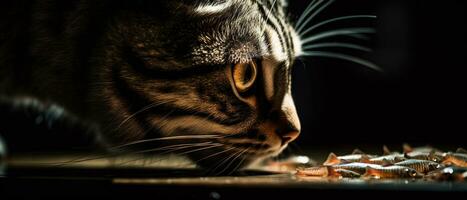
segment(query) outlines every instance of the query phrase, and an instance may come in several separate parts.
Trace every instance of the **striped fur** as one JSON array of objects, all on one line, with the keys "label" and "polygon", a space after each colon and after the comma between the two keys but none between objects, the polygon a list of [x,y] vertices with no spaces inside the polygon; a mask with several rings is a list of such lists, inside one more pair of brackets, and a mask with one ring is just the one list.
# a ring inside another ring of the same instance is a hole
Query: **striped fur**
[{"label": "striped fur", "polygon": [[[127,0],[109,1],[73,0],[67,3],[56,0],[41,1],[23,0],[32,14],[21,18],[32,23],[28,27],[17,26],[8,30],[12,35],[23,30],[24,38],[30,38],[24,48],[31,50],[18,55],[10,54],[4,49],[0,53],[0,64],[6,67],[0,72],[2,78],[24,69],[32,78],[28,82],[19,83],[20,79],[9,78],[0,85],[0,92],[11,97],[21,95],[55,102],[84,120],[95,122],[109,141],[116,145],[141,140],[174,136],[215,134],[223,137],[215,142],[223,146],[188,154],[196,161],[207,156],[213,157],[199,162],[202,166],[222,166],[226,168],[236,168],[280,153],[290,141],[284,141],[278,132],[299,131],[300,127],[291,94],[290,72],[294,59],[300,52],[299,38],[285,15],[285,2],[281,0],[191,0],[169,1],[131,1]],[[238,63],[247,63],[252,61],[258,63],[260,72],[253,90],[248,96],[248,101],[236,92],[226,71]],[[5,41],[3,48],[13,48],[15,41]],[[12,58],[21,58],[29,62],[11,62]],[[218,164],[219,157],[228,158],[225,164]],[[217,152],[227,151],[231,147],[239,148],[213,156]],[[56,21],[60,15],[64,21]]]}]

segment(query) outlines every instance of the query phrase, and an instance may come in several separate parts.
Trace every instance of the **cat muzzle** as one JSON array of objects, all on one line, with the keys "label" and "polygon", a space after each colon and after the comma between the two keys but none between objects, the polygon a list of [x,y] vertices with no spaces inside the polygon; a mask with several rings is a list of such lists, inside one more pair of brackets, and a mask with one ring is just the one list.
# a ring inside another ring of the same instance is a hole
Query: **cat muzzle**
[{"label": "cat muzzle", "polygon": [[267,140],[271,145],[274,149],[280,149],[289,143],[297,139],[300,133],[300,126],[295,125],[294,121],[289,118],[284,112],[279,112],[276,116],[271,119],[269,119],[260,125],[259,128],[260,133],[267,135]]}]

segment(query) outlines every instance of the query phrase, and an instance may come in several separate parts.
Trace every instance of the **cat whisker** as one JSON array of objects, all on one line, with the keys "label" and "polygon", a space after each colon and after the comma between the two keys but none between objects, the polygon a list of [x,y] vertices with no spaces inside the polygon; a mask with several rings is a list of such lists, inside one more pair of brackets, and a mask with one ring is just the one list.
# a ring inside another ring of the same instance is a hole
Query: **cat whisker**
[{"label": "cat whisker", "polygon": [[317,43],[319,44],[315,44],[307,45],[302,47],[303,50],[308,50],[320,48],[333,47],[338,47],[354,49],[364,51],[370,52],[373,51],[369,48],[362,46],[354,44],[348,43]]},{"label": "cat whisker", "polygon": [[236,152],[225,158],[221,160],[219,164],[217,164],[217,166],[213,169],[210,171],[213,172],[216,176],[218,175],[224,171],[225,171],[225,168],[220,172],[215,173],[216,172],[219,167],[223,167],[221,166],[223,165],[236,156],[242,152],[243,151],[239,151],[237,152]]},{"label": "cat whisker", "polygon": [[[209,149],[217,147],[223,146],[223,144],[215,143],[199,143],[197,144],[183,144],[167,146],[166,148],[158,148],[146,150],[144,151],[134,152],[132,152],[137,154],[144,153],[159,151],[167,149],[169,149],[165,151],[160,153],[157,153],[158,156],[166,155],[170,153],[171,153],[185,149],[189,149],[181,153],[173,153],[176,155],[185,155],[191,153]],[[143,158],[140,158],[128,161],[120,164],[125,164],[141,160],[147,159],[146,155],[141,157]],[[151,164],[158,161],[151,161],[153,162],[148,163]],[[194,149],[190,149],[194,147],[197,147]],[[159,161],[163,159],[159,159],[158,162]]]},{"label": "cat whisker", "polygon": [[[239,151],[239,153],[237,153],[235,157],[234,156],[232,160],[231,158],[231,160],[222,171],[219,172],[215,175],[223,174],[234,162],[250,149],[250,147],[247,148],[242,151]],[[231,171],[230,174],[234,172],[232,171]]]},{"label": "cat whisker", "polygon": [[304,56],[317,57],[323,57],[334,58],[348,61],[362,65],[377,71],[383,71],[380,67],[373,63],[369,61],[356,57],[348,55],[330,52],[318,51],[310,51],[302,53]]},{"label": "cat whisker", "polygon": [[[274,0],[272,4],[271,3],[271,7],[268,12],[266,16],[265,23],[269,20],[271,14],[277,0]],[[262,29],[261,33],[264,34],[266,30],[266,26],[264,26],[263,31]]]},{"label": "cat whisker", "polygon": [[146,143],[151,142],[160,141],[164,141],[183,140],[204,139],[216,139],[223,138],[223,136],[219,135],[182,135],[178,136],[172,136],[166,137],[156,138],[141,140],[136,141],[121,145],[112,147],[111,146],[110,150],[114,150],[138,144]]},{"label": "cat whisker", "polygon": [[[225,146],[223,145],[213,145],[211,146],[201,147],[193,149],[194,150],[189,150],[189,149],[184,151],[180,153],[176,153],[174,154],[180,156],[185,155],[196,152],[207,150],[218,147]],[[161,161],[161,159],[155,161],[152,161],[148,164],[151,164],[155,162]],[[167,154],[166,152],[163,153]],[[167,152],[170,153],[172,152]]]},{"label": "cat whisker", "polygon": [[159,102],[155,102],[148,105],[137,111],[126,118],[118,125],[116,129],[120,129],[124,124],[137,115],[148,110],[156,107],[162,105],[172,102],[174,101],[172,99],[171,101]]},{"label": "cat whisker", "polygon": [[101,154],[94,156],[86,156],[74,159],[68,161],[49,163],[43,163],[44,165],[63,166],[76,163],[91,161],[95,160],[104,159],[125,155],[138,154],[142,153],[159,151],[173,148],[177,148],[177,147],[181,149],[185,148],[192,147],[207,145],[216,145],[220,146],[223,144],[217,143],[207,142],[203,142],[201,143],[181,144],[165,146],[157,148],[149,149],[150,150],[136,151],[138,152],[127,151],[119,153],[107,154]]},{"label": "cat whisker", "polygon": [[196,152],[205,150],[217,147],[224,146],[224,144],[212,144],[214,145],[205,147],[192,150],[186,152],[182,152],[182,153],[176,155],[185,155]]},{"label": "cat whisker", "polygon": [[208,159],[221,154],[224,153],[225,153],[231,150],[236,149],[236,147],[231,147],[227,149],[220,152],[217,152],[208,156],[203,158],[196,161],[195,162],[197,163],[204,160]]},{"label": "cat whisker", "polygon": [[[216,172],[216,170],[220,167],[226,162],[239,153],[240,152],[234,152],[234,153],[224,158],[217,162],[215,166],[210,168],[208,171],[209,174]],[[234,150],[239,148],[235,147],[234,146]]]},{"label": "cat whisker", "polygon": [[300,33],[306,26],[309,22],[321,12],[331,4],[335,1],[334,0],[330,0],[327,2],[319,8],[310,16],[297,28],[297,32]]},{"label": "cat whisker", "polygon": [[349,35],[365,33],[373,33],[377,32],[372,28],[358,27],[356,28],[346,28],[327,31],[313,35],[302,40],[302,44],[304,45],[309,43],[312,42],[323,39],[335,36],[344,35]]},{"label": "cat whisker", "polygon": [[[167,113],[160,119],[159,118],[160,123],[159,128],[161,128],[165,126],[166,126],[169,121],[170,120],[165,120],[176,110],[174,109],[172,110]],[[142,135],[146,135],[156,127],[154,125],[152,126],[151,127],[144,131]],[[166,123],[163,123],[164,122]]]},{"label": "cat whisker", "polygon": [[144,153],[154,152],[162,150],[170,149],[174,148],[176,150],[174,151],[181,149],[193,147],[211,145],[217,146],[221,146],[224,144],[209,142],[205,142],[203,143],[185,144],[170,145],[165,147],[154,148],[140,151],[134,152],[132,152],[137,154]]},{"label": "cat whisker", "polygon": [[363,34],[356,33],[354,34],[350,34],[345,36],[351,37],[362,40],[368,40],[371,38],[369,37],[368,36]]},{"label": "cat whisker", "polygon": [[349,16],[345,16],[329,19],[312,26],[304,31],[299,33],[300,37],[302,37],[313,30],[317,29],[318,28],[327,24],[344,20],[362,18],[368,18],[375,19],[378,17],[374,15],[351,15]]},{"label": "cat whisker", "polygon": [[[233,169],[229,174],[230,175],[236,171],[237,171],[240,166],[242,165],[246,158],[245,155],[240,161]],[[246,149],[237,157],[240,157],[246,153],[250,148],[250,147]]]},{"label": "cat whisker", "polygon": [[295,26],[295,28],[296,28],[302,24],[303,20],[308,16],[310,12],[316,8],[319,4],[323,2],[322,0],[314,0],[310,3],[309,3],[307,7],[304,11],[300,16]]}]

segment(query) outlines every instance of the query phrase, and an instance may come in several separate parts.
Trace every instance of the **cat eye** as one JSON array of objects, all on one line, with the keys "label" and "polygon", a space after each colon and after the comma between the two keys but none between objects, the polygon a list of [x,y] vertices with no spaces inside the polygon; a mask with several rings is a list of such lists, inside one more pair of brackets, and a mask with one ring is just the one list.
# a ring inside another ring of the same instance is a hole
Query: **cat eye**
[{"label": "cat eye", "polygon": [[255,62],[252,61],[248,63],[239,63],[233,66],[232,74],[234,83],[236,88],[239,93],[243,93],[246,92],[253,87],[254,84],[257,76],[257,66]]}]

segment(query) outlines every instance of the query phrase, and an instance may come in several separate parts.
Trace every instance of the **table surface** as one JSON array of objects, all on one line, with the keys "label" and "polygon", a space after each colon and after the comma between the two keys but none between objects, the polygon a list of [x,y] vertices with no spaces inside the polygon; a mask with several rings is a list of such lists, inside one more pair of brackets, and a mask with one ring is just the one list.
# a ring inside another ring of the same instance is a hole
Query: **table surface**
[{"label": "table surface", "polygon": [[[250,197],[279,196],[288,197],[322,193],[339,195],[343,193],[348,194],[362,192],[374,192],[383,193],[389,196],[404,193],[428,194],[449,192],[454,193],[467,193],[467,182],[439,182],[424,180],[405,179],[399,180],[351,179],[300,177],[296,176],[292,173],[280,173],[254,169],[247,170],[229,175],[218,176],[210,175],[179,158],[171,158],[161,159],[157,162],[143,165],[137,162],[130,164],[126,161],[117,161],[122,165],[115,165],[115,160],[102,159],[60,164],[59,160],[70,160],[70,157],[48,158],[43,160],[40,156],[32,157],[25,156],[10,161],[11,164],[7,171],[8,175],[0,178],[0,184],[4,194],[18,196],[83,195],[90,194],[108,196],[135,194],[155,195],[161,198],[199,198],[218,199],[221,195],[223,199],[238,199],[246,194]],[[133,158],[124,158],[131,160],[138,160]]]}]

